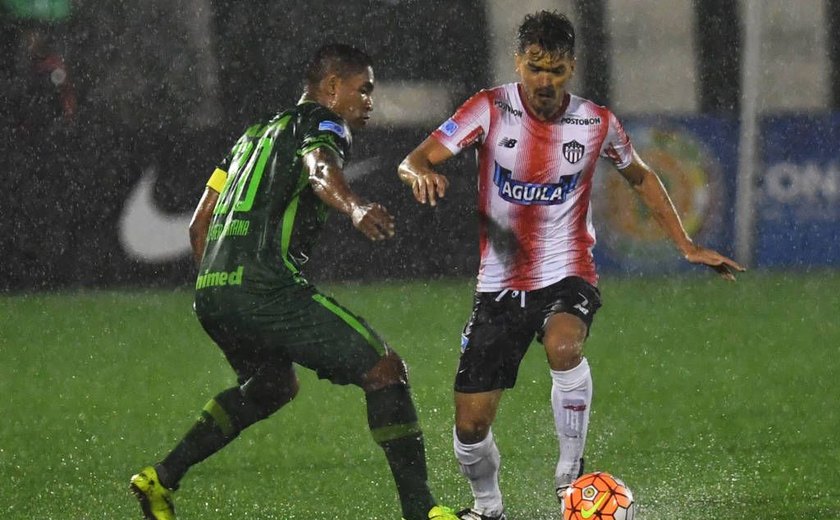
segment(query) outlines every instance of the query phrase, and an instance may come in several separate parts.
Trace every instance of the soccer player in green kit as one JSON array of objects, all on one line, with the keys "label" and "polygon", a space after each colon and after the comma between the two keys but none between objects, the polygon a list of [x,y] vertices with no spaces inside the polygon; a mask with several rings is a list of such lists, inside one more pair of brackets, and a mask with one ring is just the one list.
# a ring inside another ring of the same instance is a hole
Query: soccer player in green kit
[{"label": "soccer player in green kit", "polygon": [[209,180],[190,225],[191,244],[199,267],[194,307],[203,328],[224,353],[238,377],[238,384],[214,396],[204,408],[199,419],[166,457],[132,476],[130,486],[148,520],[169,520],[175,518],[172,494],[190,467],[223,448],[250,425],[268,417],[294,398],[299,386],[293,363],[307,368],[336,384],[354,384],[365,392],[368,423],[375,441],[383,448],[395,481],[404,520],[458,520],[450,509],[437,505],[428,487],[423,439],[410,393],[404,362],[365,322],[308,283],[300,270],[331,207],[351,218],[353,226],[373,241],[394,236],[394,219],[381,205],[364,201],[348,187],[342,170],[349,159],[352,129],[364,127],[372,110],[373,72],[369,55],[348,45],[334,44],[319,48],[307,67],[305,91],[298,105],[248,129]]}]

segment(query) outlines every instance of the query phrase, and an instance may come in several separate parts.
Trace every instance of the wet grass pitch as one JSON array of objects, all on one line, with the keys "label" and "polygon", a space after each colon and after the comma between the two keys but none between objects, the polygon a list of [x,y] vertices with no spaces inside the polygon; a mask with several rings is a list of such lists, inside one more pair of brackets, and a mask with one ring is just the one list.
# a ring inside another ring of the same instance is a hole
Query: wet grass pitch
[{"label": "wet grass pitch", "polygon": [[[603,305],[586,348],[596,385],[587,451],[587,469],[609,471],[624,479],[635,493],[641,519],[797,519],[840,518],[840,310],[840,273],[814,272],[810,274],[748,273],[731,285],[710,276],[632,279],[602,278]],[[208,399],[235,382],[233,374],[192,315],[190,292],[161,290],[4,296],[0,300],[0,497],[0,513],[7,518],[48,519],[125,519],[142,517],[126,486],[131,473],[162,456],[182,435]],[[276,415],[246,431],[226,449],[189,472],[176,496],[179,518],[319,519],[348,518],[396,520],[401,516],[385,460],[367,431],[363,396],[356,388],[331,386],[302,368],[300,397]],[[461,508],[471,500],[451,452],[452,378],[458,359],[460,332],[471,308],[472,280],[445,281],[326,285],[321,289],[367,320],[406,359],[426,441],[432,487],[443,503]],[[506,394],[494,429],[502,455],[502,484],[510,520],[558,519],[552,487],[556,448],[549,405],[550,380],[541,346],[534,343],[522,366],[517,387]]]}]

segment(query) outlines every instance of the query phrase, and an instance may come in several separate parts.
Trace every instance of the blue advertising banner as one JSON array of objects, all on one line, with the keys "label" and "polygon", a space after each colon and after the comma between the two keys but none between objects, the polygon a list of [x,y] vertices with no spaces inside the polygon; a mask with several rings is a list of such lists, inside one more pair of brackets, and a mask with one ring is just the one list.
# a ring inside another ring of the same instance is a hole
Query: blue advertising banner
[{"label": "blue advertising banner", "polygon": [[[667,189],[688,233],[699,243],[730,255],[732,250],[735,180],[737,173],[737,121],[707,117],[649,117],[625,119],[623,123],[640,157],[657,172]],[[600,272],[615,272],[637,274],[655,274],[696,268],[685,262],[630,186],[607,161],[602,161],[596,176],[593,198],[593,218],[598,241],[594,251]]]},{"label": "blue advertising banner", "polygon": [[779,267],[840,266],[840,163],[840,115],[836,115],[774,117],[765,119],[762,126],[762,166],[758,181],[755,263],[759,267]]}]

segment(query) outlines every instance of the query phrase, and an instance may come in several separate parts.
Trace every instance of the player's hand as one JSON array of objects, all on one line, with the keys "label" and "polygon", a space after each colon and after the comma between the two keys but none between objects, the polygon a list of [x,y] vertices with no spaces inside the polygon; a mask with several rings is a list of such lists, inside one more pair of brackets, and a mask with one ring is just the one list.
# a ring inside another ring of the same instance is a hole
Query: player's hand
[{"label": "player's hand", "polygon": [[377,203],[369,203],[356,206],[351,213],[351,219],[355,228],[362,232],[371,240],[376,241],[386,239],[394,236],[395,232],[394,218],[383,206]]},{"label": "player's hand", "polygon": [[443,198],[449,183],[448,179],[443,175],[431,172],[417,174],[411,182],[411,186],[415,199],[422,204],[426,204],[428,200],[429,206],[436,206],[437,198]]},{"label": "player's hand", "polygon": [[735,277],[734,272],[744,272],[746,269],[735,261],[721,254],[716,251],[699,246],[693,245],[694,246],[685,253],[685,259],[692,263],[707,265],[719,273],[721,277],[728,281],[735,281]]}]

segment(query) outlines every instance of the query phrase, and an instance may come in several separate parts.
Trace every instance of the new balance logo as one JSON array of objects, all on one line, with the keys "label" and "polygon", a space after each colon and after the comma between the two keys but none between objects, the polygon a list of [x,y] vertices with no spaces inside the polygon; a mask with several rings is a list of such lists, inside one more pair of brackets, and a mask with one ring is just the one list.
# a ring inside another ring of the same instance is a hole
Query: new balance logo
[{"label": "new balance logo", "polygon": [[503,138],[499,141],[498,145],[507,148],[514,148],[517,143],[517,139],[513,139],[506,137],[501,137]]}]

